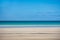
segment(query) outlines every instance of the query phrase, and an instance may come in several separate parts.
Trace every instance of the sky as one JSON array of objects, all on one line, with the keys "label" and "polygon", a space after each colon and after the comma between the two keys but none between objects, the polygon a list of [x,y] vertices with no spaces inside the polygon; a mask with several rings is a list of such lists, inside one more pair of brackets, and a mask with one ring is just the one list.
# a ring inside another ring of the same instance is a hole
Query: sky
[{"label": "sky", "polygon": [[1,20],[6,21],[4,20],[9,21],[60,21],[60,0],[0,0],[0,22]]}]

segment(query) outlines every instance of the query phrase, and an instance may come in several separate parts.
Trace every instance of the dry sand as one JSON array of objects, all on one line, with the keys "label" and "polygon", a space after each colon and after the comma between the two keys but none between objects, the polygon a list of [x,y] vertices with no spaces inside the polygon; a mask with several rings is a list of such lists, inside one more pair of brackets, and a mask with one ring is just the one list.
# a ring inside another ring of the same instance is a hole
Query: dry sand
[{"label": "dry sand", "polygon": [[45,27],[47,28],[0,28],[0,40],[60,40],[60,28],[52,27],[47,27],[49,28]]}]

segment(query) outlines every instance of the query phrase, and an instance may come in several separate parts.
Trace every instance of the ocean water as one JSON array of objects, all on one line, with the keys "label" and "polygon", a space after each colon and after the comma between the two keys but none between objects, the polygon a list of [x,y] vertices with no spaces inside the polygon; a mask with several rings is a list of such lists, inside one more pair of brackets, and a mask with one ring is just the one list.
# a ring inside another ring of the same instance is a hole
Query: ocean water
[{"label": "ocean water", "polygon": [[0,21],[0,25],[60,25],[60,21]]},{"label": "ocean water", "polygon": [[0,27],[53,27],[51,26],[56,27],[54,26],[59,27],[60,27],[60,21],[0,21]]}]

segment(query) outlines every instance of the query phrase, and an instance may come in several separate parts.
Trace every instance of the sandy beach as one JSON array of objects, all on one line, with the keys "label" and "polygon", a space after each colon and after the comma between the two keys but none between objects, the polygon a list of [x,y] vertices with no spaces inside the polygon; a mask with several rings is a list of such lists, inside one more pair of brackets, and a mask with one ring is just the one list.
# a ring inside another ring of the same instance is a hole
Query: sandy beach
[{"label": "sandy beach", "polygon": [[0,40],[60,40],[60,28],[56,27],[48,27],[44,28],[0,28]]}]

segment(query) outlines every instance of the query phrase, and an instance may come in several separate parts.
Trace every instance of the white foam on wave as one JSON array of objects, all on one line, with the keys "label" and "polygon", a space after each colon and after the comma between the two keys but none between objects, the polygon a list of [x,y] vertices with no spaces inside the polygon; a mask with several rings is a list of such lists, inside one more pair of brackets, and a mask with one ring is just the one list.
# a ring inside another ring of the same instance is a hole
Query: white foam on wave
[{"label": "white foam on wave", "polygon": [[60,27],[60,25],[0,25],[0,28],[9,27]]}]

